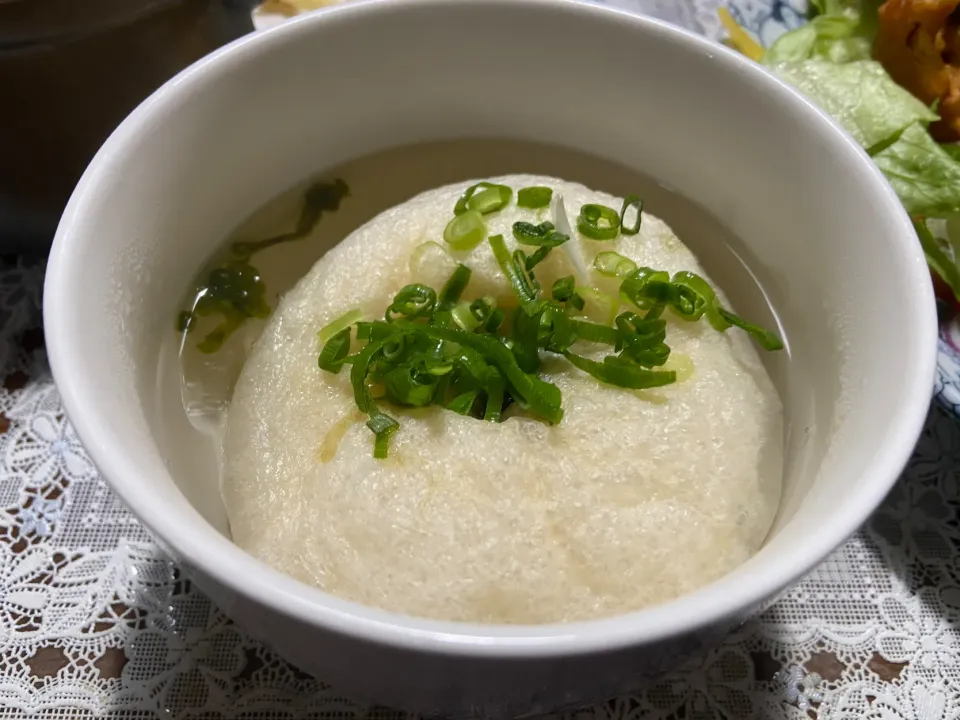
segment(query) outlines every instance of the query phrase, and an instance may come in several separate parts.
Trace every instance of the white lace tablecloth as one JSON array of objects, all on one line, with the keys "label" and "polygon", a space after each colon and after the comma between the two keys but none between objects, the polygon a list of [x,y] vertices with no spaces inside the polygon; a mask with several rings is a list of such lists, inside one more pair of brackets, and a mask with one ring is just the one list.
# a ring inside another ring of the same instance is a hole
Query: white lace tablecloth
[{"label": "white lace tablecloth", "polygon": [[[66,420],[46,362],[39,311],[44,267],[36,261],[0,260],[0,718],[70,718],[96,715],[134,720],[153,717],[263,720],[401,718],[401,713],[356,704],[280,659],[221,614],[162,554],[97,474]],[[957,720],[960,709],[960,424],[941,410],[933,409],[911,464],[899,484],[870,522],[840,550],[764,615],[742,627],[720,647],[643,692],[566,715],[617,720],[720,720],[800,718],[827,720]]]}]

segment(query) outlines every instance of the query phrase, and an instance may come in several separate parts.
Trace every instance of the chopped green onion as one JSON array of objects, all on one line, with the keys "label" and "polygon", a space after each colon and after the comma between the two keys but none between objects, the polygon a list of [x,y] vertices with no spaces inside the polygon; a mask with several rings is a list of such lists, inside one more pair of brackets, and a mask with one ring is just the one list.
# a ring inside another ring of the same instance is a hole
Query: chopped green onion
[{"label": "chopped green onion", "polygon": [[573,330],[580,339],[590,342],[615,346],[620,342],[620,334],[617,329],[606,325],[580,320],[572,320]]},{"label": "chopped green onion", "polygon": [[479,244],[486,238],[487,232],[486,224],[480,212],[475,210],[469,210],[455,216],[447,225],[443,233],[443,238],[454,250],[461,251],[471,250]]},{"label": "chopped green onion", "polygon": [[445,310],[452,308],[459,300],[467,286],[472,274],[470,268],[462,264],[458,264],[451,276],[442,288],[438,301],[438,309]]},{"label": "chopped green onion", "polygon": [[640,267],[624,279],[620,287],[620,296],[623,301],[644,309],[659,304],[665,304],[674,298],[676,292],[671,286],[669,273],[662,271],[657,271],[647,267]]},{"label": "chopped green onion", "polygon": [[404,316],[408,318],[426,317],[432,314],[437,304],[436,292],[430,287],[420,284],[410,284],[401,289],[386,312],[386,320],[391,321],[397,316]]},{"label": "chopped green onion", "polygon": [[595,240],[608,240],[616,238],[620,230],[620,216],[614,209],[598,204],[585,204],[581,208],[577,221],[577,228],[585,237]]},{"label": "chopped green onion", "polygon": [[751,335],[764,350],[771,351],[776,351],[784,349],[784,345],[782,339],[774,332],[760,327],[744,320],[723,308],[719,308],[719,313],[723,319],[732,325],[742,329]]},{"label": "chopped green onion", "polygon": [[576,367],[604,383],[624,388],[637,389],[646,389],[668,385],[676,382],[676,373],[672,371],[654,371],[643,368],[629,361],[621,361],[617,358],[609,357],[602,362],[594,361],[566,351],[563,355]]},{"label": "chopped green onion", "polygon": [[557,231],[552,222],[546,221],[536,225],[526,222],[515,222],[512,228],[515,239],[521,244],[537,246],[554,247],[561,245],[569,240],[569,236]]},{"label": "chopped green onion", "polygon": [[638,267],[636,263],[628,258],[616,252],[610,251],[605,251],[597,254],[594,260],[594,268],[602,275],[610,277],[614,277],[625,278],[635,271]]},{"label": "chopped green onion", "polygon": [[384,459],[388,457],[389,447],[389,439],[399,428],[399,423],[394,419],[388,415],[380,413],[371,418],[366,424],[369,429],[375,434],[374,457],[377,459]]},{"label": "chopped green onion", "polygon": [[406,343],[403,335],[399,335],[390,338],[383,346],[383,357],[387,360],[392,361],[398,359],[404,351]]},{"label": "chopped green onion", "polygon": [[[620,222],[621,230],[624,235],[637,235],[640,229],[642,220],[643,202],[637,195],[630,195],[624,201],[620,215]],[[636,216],[634,224],[630,226],[627,225],[626,217],[627,211],[632,207],[636,207]]]},{"label": "chopped green onion", "polygon": [[572,298],[576,292],[575,279],[573,276],[568,276],[555,281],[552,287],[552,298],[558,302],[566,302]]},{"label": "chopped green onion", "polygon": [[562,353],[569,349],[578,337],[572,321],[564,310],[556,306],[548,305],[540,317],[540,325],[538,341],[540,345],[553,352]]},{"label": "chopped green onion", "polygon": [[398,321],[397,325],[404,329],[413,329],[429,337],[457,344],[478,353],[501,372],[511,390],[511,395],[518,404],[549,424],[557,424],[562,418],[561,397],[560,390],[556,386],[520,369],[513,352],[494,336],[469,333],[451,329],[417,325],[404,321]]},{"label": "chopped green onion", "polygon": [[[666,343],[667,323],[661,316],[666,309],[692,323],[707,314],[719,329],[741,327],[769,351],[784,347],[778,335],[743,320],[721,307],[712,288],[702,277],[688,272],[676,272],[672,280],[666,272],[640,267],[617,253],[600,253],[593,264],[605,274],[624,277],[620,288],[624,300],[642,309],[617,314],[621,301],[590,287],[577,287],[575,275],[560,278],[552,284],[551,299],[542,298],[532,268],[552,250],[543,240],[555,231],[550,223],[520,225],[517,234],[535,236],[540,246],[531,257],[519,248],[511,254],[502,235],[489,237],[492,253],[519,300],[520,308],[507,315],[491,297],[462,300],[471,278],[471,269],[458,263],[439,294],[426,284],[411,284],[400,289],[381,321],[363,321],[359,310],[350,311],[326,326],[318,335],[324,342],[318,357],[319,368],[335,374],[346,364],[352,365],[350,379],[357,407],[368,416],[367,426],[375,434],[374,457],[386,458],[390,439],[400,424],[376,405],[380,396],[399,406],[422,407],[437,404],[452,411],[493,422],[500,422],[504,408],[513,403],[530,415],[553,425],[564,417],[559,387],[538,377],[542,351],[564,356],[575,367],[604,383],[633,390],[657,387],[689,378],[694,370],[687,356],[673,356]],[[609,347],[613,351],[599,362],[570,351],[580,341]],[[350,355],[352,327],[357,327],[357,341],[365,344],[356,354]],[[571,317],[577,310],[591,320]]]},{"label": "chopped green onion", "polygon": [[500,210],[510,202],[513,192],[508,186],[492,184],[488,182],[480,182],[468,188],[456,203],[454,214],[458,216],[467,212],[473,210],[485,215]]},{"label": "chopped green onion", "polygon": [[538,186],[532,186],[518,191],[517,196],[517,202],[518,206],[532,209],[538,209],[546,207],[550,204],[554,190],[548,187]]},{"label": "chopped green onion", "polygon": [[381,353],[386,340],[370,341],[358,354],[351,368],[351,382],[354,392],[355,403],[360,411],[369,416],[367,426],[375,435],[374,457],[383,459],[387,456],[389,438],[399,426],[396,420],[379,410],[366,383],[367,376],[371,365],[377,355]]},{"label": "chopped green onion", "polygon": [[482,324],[475,316],[471,310],[471,306],[469,302],[462,302],[455,307],[451,312],[452,318],[455,324],[462,330],[466,332],[473,332]]},{"label": "chopped green onion", "polygon": [[491,368],[490,378],[487,384],[487,400],[483,420],[490,422],[499,422],[502,411],[505,387],[505,384],[501,375],[497,370]]},{"label": "chopped green onion", "polygon": [[621,334],[621,340],[618,345],[648,348],[652,347],[664,341],[666,337],[666,321],[658,318],[641,318],[635,314],[628,311],[617,316],[615,323]]},{"label": "chopped green onion", "polygon": [[339,373],[349,352],[351,340],[351,331],[349,326],[347,326],[337,332],[325,342],[318,357],[318,366],[323,370],[334,373]]},{"label": "chopped green onion", "polygon": [[670,348],[665,344],[666,334],[666,321],[658,319],[641,318],[632,312],[626,312],[619,315],[616,319],[616,325],[619,331],[619,336],[617,345],[621,358],[626,358],[644,367],[655,367],[663,365],[670,356]]},{"label": "chopped green onion", "polygon": [[673,274],[673,283],[689,296],[692,301],[690,307],[672,307],[673,311],[682,318],[689,321],[695,321],[706,315],[707,320],[714,329],[723,332],[731,325],[720,317],[717,296],[708,282],[695,273],[682,270]]},{"label": "chopped green onion", "polygon": [[492,320],[496,312],[497,308],[496,300],[491,297],[485,297],[475,300],[469,304],[469,310],[478,324],[478,326],[485,325]]},{"label": "chopped green onion", "polygon": [[489,243],[501,270],[507,278],[518,297],[524,310],[529,314],[534,314],[538,308],[537,298],[538,300],[539,287],[524,265],[517,263],[515,257],[510,255],[502,235],[496,235],[489,238]]},{"label": "chopped green onion", "polygon": [[447,269],[455,267],[456,262],[450,254],[439,243],[432,241],[427,241],[417,246],[411,254],[409,262],[410,277],[413,282],[424,282],[428,284],[430,280],[435,280],[441,271],[445,273]]},{"label": "chopped green onion", "polygon": [[548,256],[552,249],[551,247],[541,246],[531,255],[527,256],[519,250],[515,252],[515,255],[520,252],[524,258],[524,266],[527,271],[531,271]]},{"label": "chopped green onion", "polygon": [[332,337],[362,319],[363,315],[362,311],[357,308],[349,311],[331,322],[318,332],[318,341],[321,346],[325,345]]},{"label": "chopped green onion", "polygon": [[447,404],[446,408],[461,415],[469,415],[478,396],[479,390],[470,390],[458,395]]},{"label": "chopped green onion", "polygon": [[506,318],[506,313],[501,309],[495,309],[490,315],[484,325],[484,331],[488,333],[496,333],[500,328]]},{"label": "chopped green onion", "polygon": [[584,307],[580,310],[584,316],[596,322],[608,325],[612,324],[619,308],[619,302],[614,298],[593,288],[587,287],[578,287],[575,292],[584,301]]},{"label": "chopped green onion", "polygon": [[512,317],[513,323],[512,339],[513,343],[512,350],[521,369],[527,373],[535,373],[541,364],[539,350],[542,308],[532,315],[525,312],[515,312]]},{"label": "chopped green onion", "polygon": [[585,307],[585,301],[577,292],[575,284],[575,279],[572,275],[556,280],[553,285],[551,294],[554,300],[558,302],[567,303],[576,311],[582,311]]},{"label": "chopped green onion", "polygon": [[420,374],[411,367],[400,366],[387,373],[384,378],[384,382],[387,398],[396,403],[404,406],[423,407],[432,403],[437,390],[437,377],[428,373]]}]

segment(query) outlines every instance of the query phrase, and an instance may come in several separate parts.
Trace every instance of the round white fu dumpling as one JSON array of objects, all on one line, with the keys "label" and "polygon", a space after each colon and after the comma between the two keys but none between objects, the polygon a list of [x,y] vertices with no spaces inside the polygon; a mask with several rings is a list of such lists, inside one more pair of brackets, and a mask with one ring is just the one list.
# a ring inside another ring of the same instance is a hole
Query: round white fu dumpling
[{"label": "round white fu dumpling", "polygon": [[[560,358],[546,362],[542,374],[562,390],[564,418],[555,428],[518,416],[494,425],[435,407],[412,411],[386,407],[400,422],[386,461],[372,458],[373,437],[356,409],[347,370],[336,376],[317,369],[318,330],[353,307],[380,318],[397,290],[416,279],[438,289],[453,266],[426,262],[418,272],[441,276],[411,278],[410,258],[423,242],[439,239],[467,182],[424,193],[368,222],[328,253],[283,299],[244,367],[228,412],[223,449],[223,494],[235,543],[275,568],[338,596],[391,611],[436,619],[499,623],[548,623],[607,616],[671,599],[715,580],[757,551],[777,510],[782,472],[782,405],[747,337],[736,329],[719,334],[706,322],[669,321],[667,341],[674,351],[693,360],[694,374],[679,385],[635,393],[602,385]],[[603,243],[572,237],[588,266],[598,250],[616,250],[645,266],[702,273],[697,261],[663,222],[645,213],[640,234]],[[458,258],[474,270],[464,298],[513,296],[486,242]],[[562,194],[571,219],[588,201],[619,209],[623,200],[549,177],[511,176],[492,179],[515,189],[543,184]],[[548,219],[549,212],[518,208],[515,203],[487,218],[490,234],[502,233],[512,250],[512,223]],[[564,252],[555,250],[535,271],[544,288],[571,271]]]}]

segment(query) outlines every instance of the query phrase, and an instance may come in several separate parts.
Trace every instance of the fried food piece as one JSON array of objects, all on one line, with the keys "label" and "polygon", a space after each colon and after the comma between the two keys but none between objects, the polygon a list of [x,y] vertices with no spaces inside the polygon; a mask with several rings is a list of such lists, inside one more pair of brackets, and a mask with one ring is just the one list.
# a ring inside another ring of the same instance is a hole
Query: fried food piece
[{"label": "fried food piece", "polygon": [[887,0],[879,10],[879,22],[874,51],[876,58],[896,82],[906,88],[922,101],[929,104],[939,101],[938,111],[942,119],[930,127],[931,134],[941,142],[960,140],[960,13],[958,7],[960,0]]},{"label": "fried food piece", "polygon": [[294,16],[301,12],[305,12],[327,6],[337,4],[345,0],[265,0],[259,8],[259,12],[278,14],[290,17]]}]

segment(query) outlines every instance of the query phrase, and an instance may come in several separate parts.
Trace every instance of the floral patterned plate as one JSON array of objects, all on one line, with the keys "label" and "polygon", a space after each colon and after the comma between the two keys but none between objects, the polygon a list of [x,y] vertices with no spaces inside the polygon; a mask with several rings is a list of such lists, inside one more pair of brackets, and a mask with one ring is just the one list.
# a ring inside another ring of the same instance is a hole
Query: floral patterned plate
[{"label": "floral patterned plate", "polygon": [[[595,3],[659,18],[719,41],[725,36],[717,12],[720,7],[727,7],[739,25],[756,37],[763,46],[769,46],[782,34],[803,24],[808,15],[808,0],[587,0]],[[933,392],[938,402],[955,416],[960,417],[960,320],[954,319],[942,324],[938,341],[939,351],[936,377]],[[281,17],[257,13],[254,20],[258,27],[265,27],[281,21]]]}]

